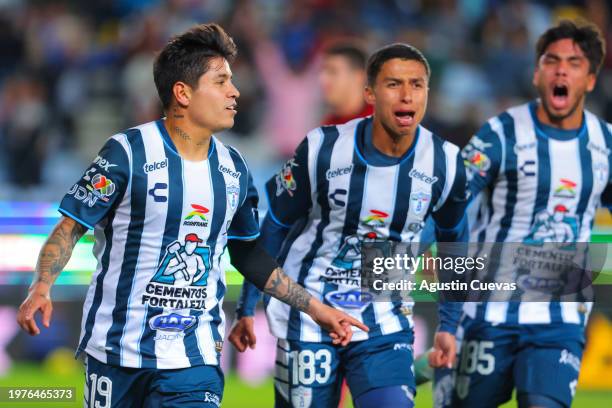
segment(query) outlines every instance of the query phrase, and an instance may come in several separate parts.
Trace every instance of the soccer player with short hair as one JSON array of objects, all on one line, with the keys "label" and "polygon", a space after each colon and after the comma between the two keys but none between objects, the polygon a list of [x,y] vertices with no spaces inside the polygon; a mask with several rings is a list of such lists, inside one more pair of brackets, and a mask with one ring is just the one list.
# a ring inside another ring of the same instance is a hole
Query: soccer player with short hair
[{"label": "soccer player with short hair", "polygon": [[[316,327],[308,316],[273,299],[265,299],[267,317],[273,335],[278,338],[275,383],[275,400],[278,407],[296,406],[337,407],[342,378],[346,379],[357,407],[413,407],[415,384],[411,368],[413,339],[412,302],[393,301],[379,302],[361,290],[361,243],[367,240],[418,242],[426,218],[431,215],[436,223],[436,238],[442,242],[467,241],[465,171],[458,147],[438,137],[420,125],[426,110],[430,72],[428,63],[420,51],[408,44],[393,44],[380,49],[369,58],[367,67],[368,85],[365,92],[366,101],[375,107],[373,117],[356,119],[341,125],[320,127],[310,132],[278,174],[267,182],[266,191],[270,205],[262,227],[262,239],[266,248],[278,258],[287,274],[305,286],[313,296],[356,317],[370,328],[370,333],[357,331],[348,346],[337,347],[330,343],[330,337]],[[445,303],[440,306],[440,326],[434,340],[439,365],[452,365],[455,342],[454,335],[462,304]],[[249,285],[244,285],[237,314],[239,319],[228,338],[240,352],[255,345],[252,316],[258,296]]]},{"label": "soccer player with short hair", "polygon": [[233,40],[216,23],[197,26],[169,41],[154,62],[154,80],[167,117],[132,128],[109,138],[94,161],[62,200],[59,210],[63,216],[41,249],[34,281],[18,313],[18,322],[31,336],[40,333],[33,314],[41,310],[43,326],[49,327],[52,310],[50,287],[70,258],[73,247],[87,229],[93,229],[95,238],[94,253],[98,262],[85,302],[80,342],[77,353],[86,353],[85,405],[93,407],[177,406],[194,407],[218,407],[223,396],[223,377],[219,365],[224,333],[223,297],[226,290],[225,276],[219,263],[226,246],[237,269],[266,293],[305,313],[330,332],[329,336],[336,343],[347,344],[351,337],[351,323],[366,331],[365,326],[344,313],[323,304],[286,276],[255,239],[258,235],[257,197],[246,162],[236,150],[220,142],[213,134],[233,126],[239,94],[233,83],[229,64],[237,54]]},{"label": "soccer player with short hair", "polygon": [[366,103],[363,92],[366,85],[366,69],[367,55],[362,49],[355,45],[348,43],[337,43],[325,49],[323,53],[322,67],[319,75],[319,79],[324,101],[329,111],[322,121],[322,125],[331,125],[342,124],[356,118],[368,116],[373,113],[372,105]]},{"label": "soccer player with short hair", "polygon": [[[563,20],[540,37],[536,47],[536,65],[532,81],[540,99],[507,110],[486,123],[463,150],[472,196],[486,190],[485,204],[488,208],[486,227],[481,230],[481,241],[504,243],[510,247],[517,242],[547,250],[543,243],[551,242],[560,251],[577,242],[589,243],[595,211],[600,204],[608,205],[610,188],[610,166],[612,143],[612,126],[585,109],[586,95],[594,89],[597,75],[604,57],[604,41],[598,29],[591,24]],[[447,406],[458,407],[498,406],[511,398],[512,390],[516,388],[519,407],[561,408],[570,406],[575,393],[584,345],[584,329],[591,306],[590,302],[566,302],[554,297],[549,301],[498,301],[465,303],[462,323],[458,333],[462,332],[461,354],[455,374],[453,399],[446,401]],[[529,285],[518,277],[525,272],[515,268],[513,272],[521,290],[529,290]],[[491,272],[497,278],[509,268],[501,266]],[[445,387],[446,380],[437,382],[439,387]]]}]

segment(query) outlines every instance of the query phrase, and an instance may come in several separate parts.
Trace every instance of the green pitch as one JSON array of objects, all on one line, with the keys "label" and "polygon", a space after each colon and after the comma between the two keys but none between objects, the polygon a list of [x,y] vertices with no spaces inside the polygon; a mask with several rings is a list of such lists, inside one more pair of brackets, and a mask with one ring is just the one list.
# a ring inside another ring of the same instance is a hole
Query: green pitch
[{"label": "green pitch", "polygon": [[[84,378],[81,368],[73,369],[71,373],[58,374],[53,367],[33,364],[17,363],[6,376],[0,378],[0,387],[22,387],[26,386],[65,387],[75,387],[77,391],[76,401],[72,404],[62,403],[43,403],[35,404],[30,402],[20,403],[0,403],[0,408],[13,408],[17,407],[30,408],[74,408],[83,406],[83,384]],[[226,376],[226,386],[222,406],[226,408],[240,408],[244,407],[257,408],[272,407],[273,393],[271,378],[258,386],[251,386],[240,380],[233,374]],[[612,392],[602,392],[578,390],[573,408],[592,408],[612,406]],[[416,402],[416,407],[431,407],[431,388],[429,384],[419,387]],[[516,403],[512,402],[504,405],[504,407],[515,407]],[[352,407],[349,402],[344,407]],[[64,365],[62,370],[69,368]]]}]

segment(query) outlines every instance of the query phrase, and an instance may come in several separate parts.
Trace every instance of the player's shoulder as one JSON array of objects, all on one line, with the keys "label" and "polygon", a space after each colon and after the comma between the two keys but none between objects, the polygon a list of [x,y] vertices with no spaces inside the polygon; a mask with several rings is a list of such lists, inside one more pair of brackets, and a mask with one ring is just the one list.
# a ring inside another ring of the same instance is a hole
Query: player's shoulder
[{"label": "player's shoulder", "polygon": [[371,120],[371,116],[353,119],[343,124],[325,125],[310,130],[307,134],[307,139],[314,140],[345,137],[354,137],[356,129],[361,123],[365,124],[369,120]]},{"label": "player's shoulder", "polygon": [[237,168],[242,168],[248,170],[247,162],[245,158],[235,146],[221,142],[220,140],[213,136],[213,141],[217,154],[226,155],[232,160]]}]

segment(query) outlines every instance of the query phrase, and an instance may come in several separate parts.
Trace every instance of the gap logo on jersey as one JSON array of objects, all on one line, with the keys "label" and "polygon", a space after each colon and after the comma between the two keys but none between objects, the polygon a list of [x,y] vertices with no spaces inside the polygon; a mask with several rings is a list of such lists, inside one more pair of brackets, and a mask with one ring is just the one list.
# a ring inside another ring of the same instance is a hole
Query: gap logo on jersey
[{"label": "gap logo on jersey", "polygon": [[333,291],[326,294],[325,299],[331,304],[342,308],[355,309],[363,312],[372,301],[373,299],[373,295],[367,292],[363,292],[359,290],[354,289],[347,291]]},{"label": "gap logo on jersey", "polygon": [[[191,327],[197,322],[197,317],[189,315],[185,316],[177,313],[170,313],[154,316],[149,321],[149,325],[152,330],[157,330],[158,332],[154,339],[157,340],[173,340],[184,336],[184,331]],[[160,330],[163,333],[159,333]]]},{"label": "gap logo on jersey", "polygon": [[207,280],[211,266],[210,249],[207,245],[199,245],[204,242],[194,233],[189,233],[184,238],[183,245],[178,241],[171,242],[166,248],[165,254],[155,274],[145,289],[142,299],[142,304],[147,304],[154,307],[164,307],[176,309],[205,309],[206,291]]}]

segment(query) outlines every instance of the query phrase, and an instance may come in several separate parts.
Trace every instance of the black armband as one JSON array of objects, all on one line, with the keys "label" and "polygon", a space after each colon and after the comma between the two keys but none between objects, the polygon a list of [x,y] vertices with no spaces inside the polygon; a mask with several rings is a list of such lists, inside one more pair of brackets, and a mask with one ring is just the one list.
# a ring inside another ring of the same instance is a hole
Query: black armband
[{"label": "black armband", "polygon": [[258,240],[252,240],[246,241],[233,239],[228,241],[227,245],[232,265],[248,280],[255,285],[258,289],[263,291],[268,280],[273,271],[280,266],[273,257],[269,255]]}]

